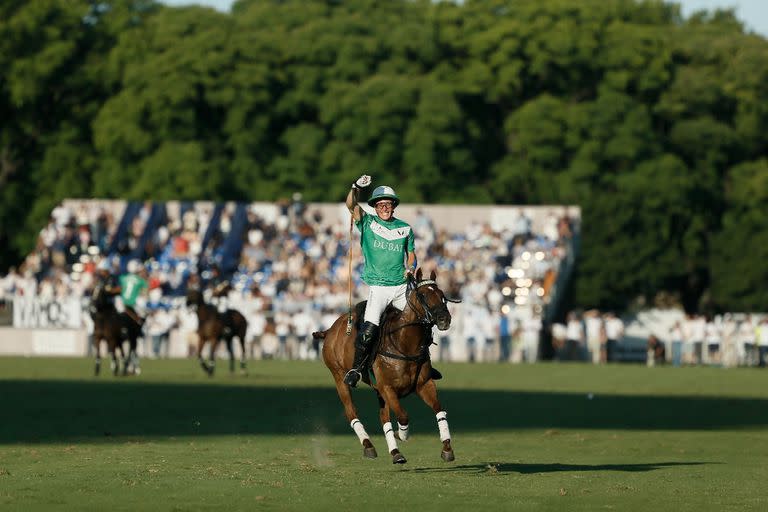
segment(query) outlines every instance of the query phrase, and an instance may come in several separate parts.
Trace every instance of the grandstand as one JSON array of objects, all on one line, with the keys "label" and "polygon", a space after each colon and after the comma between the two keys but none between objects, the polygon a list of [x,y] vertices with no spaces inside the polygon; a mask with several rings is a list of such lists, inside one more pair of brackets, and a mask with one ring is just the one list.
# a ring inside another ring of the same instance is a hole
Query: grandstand
[{"label": "grandstand", "polygon": [[[83,355],[89,350],[87,340],[90,323],[87,306],[96,266],[105,259],[116,275],[125,272],[129,260],[141,261],[151,287],[145,308],[150,316],[154,310],[171,311],[177,319],[170,334],[170,356],[187,357],[194,327],[183,299],[191,275],[207,280],[215,265],[234,285],[226,300],[250,318],[263,315],[294,340],[293,317],[309,312],[318,328],[347,308],[347,257],[349,249],[349,215],[342,203],[304,203],[298,193],[291,200],[274,203],[152,202],[66,200],[52,211],[49,223],[42,228],[35,248],[19,267],[0,279],[0,304],[4,304],[5,322],[13,325],[0,331],[4,353]],[[442,287],[465,302],[455,310],[452,329],[442,337],[448,348],[442,356],[454,360],[498,360],[500,318],[519,326],[534,318],[539,331],[560,314],[561,296],[574,266],[581,214],[579,207],[551,206],[472,206],[402,205],[396,214],[413,225],[417,235],[417,254],[420,266],[437,270]],[[365,294],[360,280],[361,258],[357,251],[353,276],[357,301]],[[525,358],[513,350],[514,360],[533,360],[539,352],[537,333],[535,347],[530,347]],[[250,332],[249,343],[260,338],[261,332]],[[482,330],[482,340],[466,334]],[[294,348],[285,357],[299,357]]]}]

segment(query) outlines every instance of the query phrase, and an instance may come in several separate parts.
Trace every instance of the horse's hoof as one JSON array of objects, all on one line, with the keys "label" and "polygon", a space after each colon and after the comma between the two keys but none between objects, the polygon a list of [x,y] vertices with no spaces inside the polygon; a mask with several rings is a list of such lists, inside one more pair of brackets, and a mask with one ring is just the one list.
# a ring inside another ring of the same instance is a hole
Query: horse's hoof
[{"label": "horse's hoof", "polygon": [[364,457],[366,458],[373,459],[377,458],[377,453],[375,447],[372,446],[368,448],[364,448]]},{"label": "horse's hoof", "polygon": [[443,461],[447,462],[451,462],[455,460],[455,456],[453,450],[449,451],[442,451],[441,453],[441,457]]},{"label": "horse's hoof", "polygon": [[398,452],[393,455],[393,461],[392,459],[393,464],[405,464],[407,461],[405,457],[400,453]]}]

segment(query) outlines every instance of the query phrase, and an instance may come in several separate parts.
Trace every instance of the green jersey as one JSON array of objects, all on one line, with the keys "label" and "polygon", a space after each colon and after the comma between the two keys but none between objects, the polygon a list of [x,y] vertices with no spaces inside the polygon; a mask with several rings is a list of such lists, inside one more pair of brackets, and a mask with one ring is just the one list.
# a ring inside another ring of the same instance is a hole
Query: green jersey
[{"label": "green jersey", "polygon": [[147,282],[142,278],[134,274],[125,274],[119,277],[121,289],[121,297],[125,305],[132,307],[135,305],[137,299],[141,293],[147,286]]},{"label": "green jersey", "polygon": [[403,221],[393,217],[388,221],[384,221],[376,215],[371,215],[364,212],[362,218],[356,225],[361,234],[361,244],[365,265],[362,277],[363,281],[370,286],[394,286],[403,284],[406,280],[404,275],[406,258],[409,252],[414,252],[414,237],[411,227]]}]

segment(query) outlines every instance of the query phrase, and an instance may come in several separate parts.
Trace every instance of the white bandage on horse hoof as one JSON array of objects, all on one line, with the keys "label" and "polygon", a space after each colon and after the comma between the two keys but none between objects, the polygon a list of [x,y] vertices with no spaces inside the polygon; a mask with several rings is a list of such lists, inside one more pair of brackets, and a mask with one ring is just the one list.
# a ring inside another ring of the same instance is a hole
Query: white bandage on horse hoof
[{"label": "white bandage on horse hoof", "polygon": [[389,453],[391,453],[398,448],[397,442],[396,440],[391,422],[388,422],[383,425],[383,429],[385,436]]},{"label": "white bandage on horse hoof", "polygon": [[403,425],[398,422],[398,436],[401,441],[407,441],[409,437],[409,424]]},{"label": "white bandage on horse hoof", "polygon": [[362,423],[356,418],[350,423],[350,424],[359,439],[362,445],[366,439],[370,439]]},{"label": "white bandage on horse hoof", "polygon": [[440,440],[444,442],[451,439],[451,437],[447,420],[447,414],[445,411],[441,411],[436,414],[436,417],[440,434]]}]

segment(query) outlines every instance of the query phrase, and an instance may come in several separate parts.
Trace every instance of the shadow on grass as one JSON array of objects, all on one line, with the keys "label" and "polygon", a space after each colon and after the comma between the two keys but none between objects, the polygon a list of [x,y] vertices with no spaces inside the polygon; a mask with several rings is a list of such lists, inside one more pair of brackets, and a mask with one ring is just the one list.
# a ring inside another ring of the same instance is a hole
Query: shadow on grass
[{"label": "shadow on grass", "polygon": [[630,472],[645,472],[679,466],[695,466],[707,464],[721,464],[719,463],[695,462],[659,462],[657,463],[623,464],[597,464],[593,465],[585,464],[537,463],[497,463],[466,465],[453,465],[431,468],[419,468],[406,470],[417,473],[446,473],[455,472],[478,473],[505,473],[532,474],[562,472],[580,472],[603,471]]},{"label": "shadow on grass", "polygon": [[[166,437],[175,436],[259,434],[300,435],[352,434],[334,388],[325,387],[282,387],[155,383],[136,381],[99,382],[55,380],[0,380],[0,403],[4,412],[0,424],[0,443],[60,441],[71,439],[107,439],[114,436]],[[588,401],[584,395],[558,392],[514,392],[463,390],[445,390],[439,394],[444,407],[448,412],[452,430],[457,433],[501,431],[519,429],[698,430],[756,428],[768,426],[768,400],[713,397],[627,396],[603,395]],[[436,433],[434,414],[416,397],[408,397],[403,403],[410,414],[413,432]],[[362,419],[371,433],[379,430],[377,401],[373,392],[366,388],[353,393]]]}]

